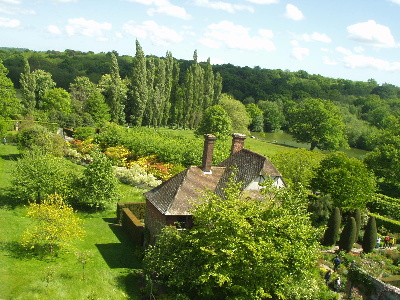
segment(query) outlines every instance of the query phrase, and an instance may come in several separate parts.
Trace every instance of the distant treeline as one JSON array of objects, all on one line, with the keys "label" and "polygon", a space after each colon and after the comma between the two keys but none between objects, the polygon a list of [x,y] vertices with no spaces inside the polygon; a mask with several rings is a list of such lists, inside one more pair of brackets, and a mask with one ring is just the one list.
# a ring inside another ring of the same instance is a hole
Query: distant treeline
[{"label": "distant treeline", "polygon": [[[36,76],[36,82],[50,82],[49,78],[43,80],[49,73],[55,85],[49,84],[50,88],[62,88],[72,96],[73,111],[63,115],[54,112],[52,104],[59,95],[44,94],[37,86],[32,95],[36,100],[32,107],[36,112],[47,110],[47,121],[55,121],[78,126],[88,125],[107,119],[100,108],[98,96],[83,96],[83,90],[89,89],[87,80],[97,85],[105,99],[111,121],[121,124],[128,123],[135,125],[180,127],[196,129],[206,108],[219,103],[219,98],[222,93],[231,95],[249,108],[248,105],[256,105],[263,113],[254,115],[250,129],[254,131],[289,131],[290,127],[287,111],[294,104],[308,98],[317,98],[329,100],[340,108],[345,125],[349,145],[356,148],[370,150],[375,148],[377,133],[396,125],[400,116],[400,88],[394,85],[385,83],[380,86],[373,78],[366,82],[324,77],[320,75],[310,74],[303,70],[295,72],[284,70],[241,67],[230,64],[212,65],[208,62],[197,62],[197,52],[194,53],[193,60],[179,60],[172,57],[172,53],[167,52],[165,58],[145,55],[137,42],[136,56],[120,55],[115,51],[106,53],[83,52],[72,50],[39,52],[17,48],[0,48],[0,58],[8,71],[8,76],[17,88],[21,88],[26,103],[29,92],[21,86],[21,74],[25,73],[29,83],[29,72]],[[30,69],[26,72],[27,62]]]}]

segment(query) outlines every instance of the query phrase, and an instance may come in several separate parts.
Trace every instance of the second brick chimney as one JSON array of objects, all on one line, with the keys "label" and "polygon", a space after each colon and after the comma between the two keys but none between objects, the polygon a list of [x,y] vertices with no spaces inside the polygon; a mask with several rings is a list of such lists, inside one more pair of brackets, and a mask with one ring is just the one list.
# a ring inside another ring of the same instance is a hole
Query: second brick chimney
[{"label": "second brick chimney", "polygon": [[204,146],[202,162],[202,168],[204,173],[206,173],[210,174],[211,172],[212,160],[214,144],[216,138],[214,135],[210,134],[205,134],[204,137]]},{"label": "second brick chimney", "polygon": [[244,148],[244,140],[246,139],[246,135],[245,135],[238,133],[234,133],[233,135],[232,133],[232,138],[231,155],[232,155],[238,152]]}]

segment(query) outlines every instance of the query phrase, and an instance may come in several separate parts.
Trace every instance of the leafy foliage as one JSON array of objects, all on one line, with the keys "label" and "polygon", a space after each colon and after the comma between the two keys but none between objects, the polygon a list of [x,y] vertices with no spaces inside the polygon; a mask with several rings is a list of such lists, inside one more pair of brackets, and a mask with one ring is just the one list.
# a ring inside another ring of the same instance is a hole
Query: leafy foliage
[{"label": "leafy foliage", "polygon": [[77,199],[78,203],[82,205],[92,207],[96,209],[104,209],[118,198],[117,187],[117,180],[114,174],[111,161],[102,153],[95,153],[93,156],[93,162],[89,164],[83,173],[83,176],[80,181],[80,188],[78,194],[79,199]]},{"label": "leafy foliage", "polygon": [[16,196],[21,199],[27,202],[35,202],[39,205],[48,195],[56,193],[64,197],[70,196],[72,192],[72,186],[76,178],[76,174],[65,159],[53,156],[49,154],[44,154],[40,152],[31,151],[24,154],[17,162],[16,167],[13,171],[13,189]]},{"label": "leafy foliage", "polygon": [[345,153],[340,152],[329,154],[323,159],[317,169],[311,185],[314,190],[318,190],[326,194],[331,194],[334,205],[344,210],[352,210],[358,208],[364,208],[367,202],[371,201],[376,188],[376,184],[374,176],[366,167],[363,162],[355,158],[348,158]]},{"label": "leafy foliage", "polygon": [[210,107],[205,110],[203,117],[199,126],[196,131],[196,135],[211,134],[215,135],[219,139],[225,140],[232,132],[232,123],[231,119],[225,110],[220,105],[216,105]]},{"label": "leafy foliage", "polygon": [[342,146],[346,146],[347,143],[344,132],[344,126],[339,109],[331,102],[326,100],[308,98],[292,106],[288,112],[288,116],[290,131],[298,142],[311,143],[311,151],[316,147],[322,150],[337,150]]},{"label": "leafy foliage", "polygon": [[324,155],[319,152],[315,152],[300,148],[298,149],[285,151],[281,151],[271,158],[274,164],[281,173],[286,181],[295,185],[301,185],[304,187],[309,187],[312,179],[315,177],[315,170],[319,165],[320,161],[323,159]]},{"label": "leafy foliage", "polygon": [[292,193],[286,189],[278,192],[273,198],[268,194],[268,200],[261,201],[241,198],[237,184],[231,183],[225,191],[224,200],[212,193],[205,194],[204,202],[197,207],[193,213],[195,226],[186,232],[168,226],[158,238],[155,245],[150,247],[144,259],[144,269],[147,274],[154,275],[178,293],[189,295],[198,299],[262,299],[269,297],[280,299],[324,299],[322,295],[325,288],[319,278],[313,272],[318,246],[317,239],[318,231],[312,227],[304,207],[305,198],[297,193]]},{"label": "leafy foliage", "polygon": [[232,128],[233,132],[239,133],[247,135],[250,133],[248,128],[251,122],[251,119],[247,111],[245,106],[239,101],[235,99],[231,96],[226,94],[222,94],[219,103],[229,116],[231,120]]},{"label": "leafy foliage", "polygon": [[27,216],[33,219],[34,223],[28,227],[22,238],[23,245],[29,249],[39,248],[52,253],[60,249],[67,248],[71,248],[71,242],[77,239],[81,239],[84,235],[84,231],[82,227],[82,221],[77,217],[72,208],[72,207],[67,204],[59,194],[50,194],[41,204],[31,202],[27,212]]}]

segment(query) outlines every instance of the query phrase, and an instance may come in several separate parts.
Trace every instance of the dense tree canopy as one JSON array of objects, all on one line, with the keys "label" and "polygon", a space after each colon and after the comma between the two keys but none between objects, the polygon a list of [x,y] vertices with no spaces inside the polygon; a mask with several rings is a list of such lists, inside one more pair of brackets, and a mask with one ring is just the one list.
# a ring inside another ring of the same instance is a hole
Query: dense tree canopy
[{"label": "dense tree canopy", "polygon": [[288,111],[290,131],[293,135],[294,139],[300,142],[311,144],[311,150],[317,147],[322,150],[337,150],[342,146],[346,146],[347,144],[344,131],[344,124],[339,110],[333,103],[326,100],[308,98],[292,106]]},{"label": "dense tree canopy", "polygon": [[317,240],[320,233],[312,227],[304,206],[305,196],[285,189],[278,192],[275,198],[263,201],[241,198],[238,187],[232,184],[225,191],[226,195],[224,199],[210,193],[205,196],[204,203],[198,206],[193,213],[195,226],[187,231],[179,231],[173,228],[166,228],[158,239],[155,245],[147,251],[144,261],[144,267],[147,274],[153,275],[176,292],[200,299],[262,299],[270,297],[277,299],[326,299],[322,295],[325,288],[320,284],[321,277],[314,272],[318,245]]},{"label": "dense tree canopy", "polygon": [[229,116],[225,110],[219,105],[215,105],[210,107],[205,110],[202,120],[198,128],[195,133],[198,135],[207,134],[209,133],[215,135],[219,139],[226,139],[232,132],[232,122]]},{"label": "dense tree canopy", "polygon": [[349,158],[344,152],[330,153],[322,160],[311,183],[312,187],[315,191],[320,191],[326,194],[331,194],[334,205],[344,210],[353,210],[357,208],[365,208],[367,202],[371,201],[376,189],[376,183],[374,175],[368,170],[363,162],[355,158]]}]

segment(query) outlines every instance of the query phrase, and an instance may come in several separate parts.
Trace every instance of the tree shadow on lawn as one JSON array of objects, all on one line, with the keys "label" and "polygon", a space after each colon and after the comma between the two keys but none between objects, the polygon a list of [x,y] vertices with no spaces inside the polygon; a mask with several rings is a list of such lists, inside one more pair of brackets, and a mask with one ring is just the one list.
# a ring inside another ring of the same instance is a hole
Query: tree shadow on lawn
[{"label": "tree shadow on lawn", "polygon": [[36,259],[42,261],[52,261],[58,257],[59,257],[60,253],[56,252],[52,253],[52,254],[38,246],[33,249],[29,249],[23,246],[20,242],[16,241],[12,241],[10,242],[0,242],[0,251],[4,251],[8,253],[7,257],[8,256],[16,259],[23,260],[27,260]]},{"label": "tree shadow on lawn", "polygon": [[116,218],[104,218],[103,220],[109,223],[108,225],[114,234],[118,239],[120,243],[95,244],[103,258],[110,268],[122,268],[137,269],[141,268],[141,261],[139,253],[141,252],[139,248],[124,230],[121,226],[116,224]]},{"label": "tree shadow on lawn", "polygon": [[4,155],[0,155],[0,159],[7,160],[17,161],[19,157],[20,158],[23,155],[19,154],[2,154]]},{"label": "tree shadow on lawn", "polygon": [[10,188],[0,188],[0,208],[7,209],[13,209],[23,204],[26,204],[26,200],[25,202],[20,199],[15,197],[13,194],[13,190]]}]

